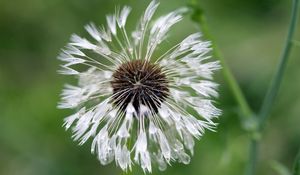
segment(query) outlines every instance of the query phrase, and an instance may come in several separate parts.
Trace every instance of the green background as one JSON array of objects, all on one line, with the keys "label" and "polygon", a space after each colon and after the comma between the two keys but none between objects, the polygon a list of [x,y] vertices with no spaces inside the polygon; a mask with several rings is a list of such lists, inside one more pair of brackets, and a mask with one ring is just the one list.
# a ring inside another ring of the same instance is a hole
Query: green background
[{"label": "green background", "polygon": [[[128,4],[134,8],[133,12],[130,16],[128,27],[133,28],[139,16],[150,1],[148,0],[12,0],[0,0],[0,175],[102,175],[121,174],[120,170],[113,164],[106,166],[100,165],[95,156],[90,154],[90,142],[80,147],[70,139],[71,133],[65,132],[62,127],[63,117],[71,114],[72,110],[58,110],[56,107],[63,84],[75,80],[56,73],[60,63],[56,58],[62,48],[68,41],[72,33],[86,35],[83,26],[91,21],[100,24],[104,23],[105,15],[114,11],[116,5]],[[258,110],[272,74],[276,67],[288,26],[291,0],[200,0],[207,16],[211,31],[225,58],[241,86],[254,110]],[[243,129],[240,121],[239,110],[223,79],[220,71],[216,77],[220,87],[220,99],[216,105],[225,113],[217,120],[219,124],[217,132],[207,132],[196,145],[194,157],[189,165],[174,164],[164,172],[159,172],[155,170],[153,174],[180,175],[239,175],[243,173],[248,153],[249,136]],[[300,49],[296,45],[293,50],[279,95],[274,105],[272,115],[264,133],[259,156],[258,174],[265,175],[273,175],[277,173],[273,170],[274,161],[280,162],[290,169],[300,144],[300,75]],[[197,31],[197,26],[187,19],[175,27],[169,40],[167,46],[182,39],[186,34]],[[187,1],[163,0],[155,17],[185,5]],[[296,38],[300,38],[299,25]],[[135,170],[135,174],[141,174],[140,170]]]}]

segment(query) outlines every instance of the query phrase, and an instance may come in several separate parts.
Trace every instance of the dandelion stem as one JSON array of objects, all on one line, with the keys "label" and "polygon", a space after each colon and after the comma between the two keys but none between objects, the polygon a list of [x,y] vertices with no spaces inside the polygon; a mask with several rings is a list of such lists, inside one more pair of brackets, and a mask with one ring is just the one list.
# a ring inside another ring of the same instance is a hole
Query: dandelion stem
[{"label": "dandelion stem", "polygon": [[260,122],[260,130],[262,130],[266,121],[270,115],[272,105],[274,104],[274,101],[278,93],[283,76],[286,66],[290,53],[293,43],[293,36],[295,32],[297,19],[298,4],[299,0],[293,0],[292,11],[290,24],[288,33],[284,48],[281,56],[279,66],[278,64],[277,70],[271,83],[269,87],[266,95],[263,102],[262,107],[258,116],[259,116]]},{"label": "dandelion stem", "polygon": [[193,14],[192,19],[201,26],[201,30],[204,36],[211,41],[212,45],[213,52],[213,56],[219,59],[220,63],[222,66],[222,70],[225,80],[228,84],[231,91],[236,101],[240,107],[242,114],[242,116],[247,117],[247,118],[252,117],[252,111],[249,106],[248,102],[247,102],[245,97],[239,86],[230,69],[222,55],[220,51],[216,45],[211,34],[210,34],[208,25],[207,24],[206,19],[201,8],[199,6],[196,0],[191,0],[190,2],[190,6],[192,9],[194,13]]},{"label": "dandelion stem", "polygon": [[[258,115],[258,119],[259,125],[257,129],[257,133],[261,133],[263,129],[266,122],[270,115],[271,109],[274,103],[274,101],[278,93],[283,76],[290,53],[293,43],[293,36],[295,32],[298,12],[299,7],[299,0],[293,0],[291,18],[287,36],[284,48],[283,49],[279,65],[278,64],[277,70],[265,96],[260,112]],[[246,171],[246,175],[254,175],[255,173],[255,167],[257,160],[258,144],[258,140],[254,138],[252,138],[251,143],[248,166]]]},{"label": "dandelion stem", "polygon": [[254,175],[255,173],[257,160],[258,144],[258,140],[254,138],[251,138],[249,152],[249,160],[248,160],[246,168],[245,175]]}]

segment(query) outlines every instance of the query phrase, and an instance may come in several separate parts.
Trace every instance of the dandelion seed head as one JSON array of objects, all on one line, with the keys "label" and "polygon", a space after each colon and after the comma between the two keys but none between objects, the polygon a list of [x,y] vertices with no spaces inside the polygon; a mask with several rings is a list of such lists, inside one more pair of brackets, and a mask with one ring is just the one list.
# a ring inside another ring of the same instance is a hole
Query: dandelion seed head
[{"label": "dandelion seed head", "polygon": [[160,170],[165,170],[171,163],[176,161],[185,164],[189,163],[194,152],[195,139],[200,139],[206,130],[214,130],[216,125],[213,120],[221,115],[221,111],[214,106],[214,98],[218,97],[217,88],[218,84],[213,81],[213,73],[221,67],[218,61],[211,61],[210,50],[210,42],[202,40],[200,33],[191,34],[162,54],[158,54],[157,49],[170,35],[171,28],[183,19],[184,10],[179,9],[157,18],[152,19],[159,5],[158,1],[152,0],[138,22],[134,31],[130,32],[126,30],[126,22],[130,17],[131,7],[116,8],[115,13],[106,16],[107,24],[99,27],[95,23],[90,23],[84,27],[89,34],[91,39],[81,37],[75,34],[71,36],[70,41],[57,58],[63,62],[59,73],[76,77],[78,81],[78,85],[66,85],[61,94],[61,100],[57,106],[61,109],[74,109],[78,111],[65,118],[63,126],[72,131],[72,138],[81,145],[86,143],[88,139],[92,140],[91,151],[97,157],[101,164],[106,165],[114,161],[123,171],[130,171],[133,164],[137,164],[146,172],[152,172],[153,165],[157,165]]}]

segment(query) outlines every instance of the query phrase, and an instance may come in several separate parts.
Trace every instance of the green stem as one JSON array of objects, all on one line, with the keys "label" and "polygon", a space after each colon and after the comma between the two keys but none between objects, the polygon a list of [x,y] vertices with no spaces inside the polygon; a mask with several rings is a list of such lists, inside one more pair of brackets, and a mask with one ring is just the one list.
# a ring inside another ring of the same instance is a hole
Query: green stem
[{"label": "green stem", "polygon": [[259,120],[260,126],[259,130],[262,130],[266,121],[270,115],[271,109],[274,103],[274,101],[278,93],[281,82],[282,82],[283,76],[286,66],[290,53],[293,43],[293,36],[295,32],[296,27],[297,17],[298,8],[299,0],[293,0],[291,19],[289,27],[289,29],[287,37],[285,44],[277,70],[268,90],[263,102],[262,107],[258,116],[259,116],[260,122]]},{"label": "green stem", "polygon": [[239,86],[230,69],[217,46],[216,45],[212,36],[209,31],[210,31],[205,17],[196,0],[191,0],[190,4],[191,7],[194,11],[192,18],[195,22],[199,23],[201,30],[203,34],[207,39],[211,41],[212,45],[213,52],[213,56],[219,59],[220,63],[222,66],[222,72],[225,79],[236,101],[239,105],[242,113],[242,116],[247,117],[251,117],[253,113],[252,112]]},{"label": "green stem", "polygon": [[249,160],[247,165],[245,174],[248,175],[254,175],[255,173],[257,158],[257,153],[256,155],[258,148],[258,140],[254,139],[252,139],[250,143],[250,149]]},{"label": "green stem", "polygon": [[[281,84],[285,68],[291,51],[293,40],[293,36],[295,32],[297,19],[298,11],[299,0],[294,0],[293,3],[292,8],[291,19],[288,32],[287,38],[285,43],[277,70],[265,96],[258,118],[259,125],[257,129],[257,133],[261,133],[263,129],[266,122],[270,115],[271,109],[274,103],[274,101],[278,93],[280,85]],[[252,138],[251,143],[249,155],[249,159],[248,166],[246,170],[246,175],[254,175],[255,173],[257,159],[258,145],[258,141],[256,138]]]}]

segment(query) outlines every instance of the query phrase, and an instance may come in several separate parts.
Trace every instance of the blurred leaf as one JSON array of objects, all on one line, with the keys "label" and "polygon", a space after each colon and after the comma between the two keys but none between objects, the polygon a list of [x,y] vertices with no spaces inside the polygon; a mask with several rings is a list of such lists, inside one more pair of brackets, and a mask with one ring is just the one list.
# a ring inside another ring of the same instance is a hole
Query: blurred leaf
[{"label": "blurred leaf", "polygon": [[270,164],[273,169],[280,175],[291,175],[291,173],[286,166],[281,163],[276,161],[272,161],[271,164]]}]

